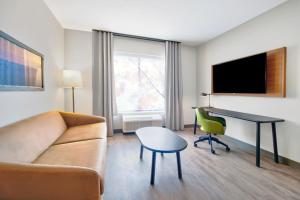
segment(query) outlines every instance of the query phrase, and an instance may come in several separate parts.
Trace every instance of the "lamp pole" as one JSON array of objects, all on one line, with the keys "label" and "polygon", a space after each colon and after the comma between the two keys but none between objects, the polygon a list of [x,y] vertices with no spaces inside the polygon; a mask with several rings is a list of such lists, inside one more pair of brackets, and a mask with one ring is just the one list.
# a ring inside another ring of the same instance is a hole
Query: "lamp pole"
[{"label": "lamp pole", "polygon": [[201,95],[202,96],[208,96],[209,100],[209,104],[208,107],[211,107],[210,102],[210,98],[211,94],[210,93],[206,93],[202,92]]},{"label": "lamp pole", "polygon": [[74,87],[72,87],[72,108],[74,114],[75,112],[75,104],[74,91]]},{"label": "lamp pole", "polygon": [[73,114],[75,111],[75,88],[76,88],[82,87],[82,81],[81,72],[78,70],[67,70],[67,69],[63,71],[64,87],[72,90],[72,108]]}]

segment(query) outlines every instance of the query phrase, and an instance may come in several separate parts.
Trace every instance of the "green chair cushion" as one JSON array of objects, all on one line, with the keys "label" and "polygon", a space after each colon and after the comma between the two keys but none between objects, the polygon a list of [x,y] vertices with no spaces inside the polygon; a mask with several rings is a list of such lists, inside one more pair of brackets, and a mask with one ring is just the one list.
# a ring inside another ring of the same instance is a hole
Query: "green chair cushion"
[{"label": "green chair cushion", "polygon": [[202,126],[201,127],[201,130],[207,133],[218,134],[225,134],[225,129],[226,123],[225,119],[221,117],[209,116],[207,112],[203,109],[205,108],[198,108],[196,109],[197,121],[198,125]]}]

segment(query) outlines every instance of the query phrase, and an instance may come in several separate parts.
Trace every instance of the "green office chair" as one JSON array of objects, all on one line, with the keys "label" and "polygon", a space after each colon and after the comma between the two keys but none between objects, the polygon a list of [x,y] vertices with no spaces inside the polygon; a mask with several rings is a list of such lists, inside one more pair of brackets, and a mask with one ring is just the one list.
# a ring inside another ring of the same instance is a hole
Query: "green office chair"
[{"label": "green office chair", "polygon": [[213,149],[212,142],[213,141],[226,147],[226,151],[229,153],[230,149],[227,144],[226,144],[222,142],[217,138],[212,136],[212,134],[219,135],[223,135],[225,134],[226,122],[224,118],[219,117],[209,116],[207,112],[202,108],[196,108],[197,124],[201,126],[200,130],[201,129],[204,132],[208,134],[204,136],[200,136],[199,139],[194,142],[194,146],[197,147],[197,143],[199,142],[208,140],[209,143],[211,147],[211,151],[214,155],[215,154],[215,150]]}]

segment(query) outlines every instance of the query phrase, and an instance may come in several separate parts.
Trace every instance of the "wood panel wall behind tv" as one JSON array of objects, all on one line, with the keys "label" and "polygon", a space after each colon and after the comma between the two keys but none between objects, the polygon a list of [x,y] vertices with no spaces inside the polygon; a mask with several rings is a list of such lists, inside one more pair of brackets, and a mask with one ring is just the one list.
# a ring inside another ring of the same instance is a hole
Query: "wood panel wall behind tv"
[{"label": "wood panel wall behind tv", "polygon": [[287,96],[286,95],[286,47],[283,47],[278,49],[272,50],[267,52],[267,89],[266,96],[283,97]]}]

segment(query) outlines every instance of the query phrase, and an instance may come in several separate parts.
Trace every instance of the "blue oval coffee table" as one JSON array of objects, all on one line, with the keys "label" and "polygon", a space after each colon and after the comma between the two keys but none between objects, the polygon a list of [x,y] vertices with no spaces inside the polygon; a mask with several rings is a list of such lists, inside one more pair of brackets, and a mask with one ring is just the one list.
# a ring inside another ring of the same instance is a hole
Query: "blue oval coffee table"
[{"label": "blue oval coffee table", "polygon": [[151,177],[150,184],[152,185],[154,184],[155,176],[156,153],[169,153],[176,153],[177,160],[178,174],[179,179],[182,179],[181,163],[180,156],[180,151],[184,150],[187,146],[187,142],[181,137],[172,131],[166,128],[158,127],[144,127],[146,128],[141,128],[136,131],[136,134],[141,143],[140,155],[140,159],[144,158],[143,157],[143,149],[145,148],[151,151],[152,151],[152,158]]}]

